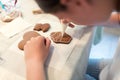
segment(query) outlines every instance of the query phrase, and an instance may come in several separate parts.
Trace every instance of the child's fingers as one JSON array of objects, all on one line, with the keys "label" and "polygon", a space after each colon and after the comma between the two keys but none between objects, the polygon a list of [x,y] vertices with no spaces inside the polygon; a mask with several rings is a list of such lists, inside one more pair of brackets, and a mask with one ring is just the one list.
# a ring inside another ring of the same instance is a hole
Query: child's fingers
[{"label": "child's fingers", "polygon": [[74,24],[70,23],[68,25],[69,27],[74,28],[76,26]]},{"label": "child's fingers", "polygon": [[48,39],[50,38],[46,38],[46,48],[49,48],[51,43],[52,42]]},{"label": "child's fingers", "polygon": [[69,23],[70,21],[67,19],[62,19],[61,21],[65,24]]}]

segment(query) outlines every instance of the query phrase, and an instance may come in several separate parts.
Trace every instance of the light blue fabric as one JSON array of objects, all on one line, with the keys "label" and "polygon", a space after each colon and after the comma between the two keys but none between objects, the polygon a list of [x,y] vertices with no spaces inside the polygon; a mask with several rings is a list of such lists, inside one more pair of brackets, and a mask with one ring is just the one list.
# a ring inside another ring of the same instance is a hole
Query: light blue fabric
[{"label": "light blue fabric", "polygon": [[2,9],[6,9],[5,8],[1,1],[0,0],[0,5]]},{"label": "light blue fabric", "polygon": [[85,76],[85,80],[97,80],[95,78],[87,74]]},{"label": "light blue fabric", "polygon": [[93,44],[96,45],[99,43],[100,43],[101,39],[102,40],[103,28],[102,26],[96,26],[95,33],[94,32],[94,37]]}]

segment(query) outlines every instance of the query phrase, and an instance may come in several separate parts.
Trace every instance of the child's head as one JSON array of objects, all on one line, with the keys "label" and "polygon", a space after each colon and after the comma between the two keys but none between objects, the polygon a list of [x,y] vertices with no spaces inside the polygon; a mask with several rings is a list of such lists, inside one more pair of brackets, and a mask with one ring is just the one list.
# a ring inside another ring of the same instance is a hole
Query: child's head
[{"label": "child's head", "polygon": [[41,8],[42,8],[44,12],[50,13],[57,12],[63,9],[65,9],[65,5],[64,7],[60,2],[60,0],[36,0],[36,1],[40,7]]},{"label": "child's head", "polygon": [[116,0],[116,9],[119,13],[120,11],[120,0]]},{"label": "child's head", "polygon": [[[108,19],[111,13],[114,9],[116,9],[118,10],[120,2],[119,5],[118,3],[120,0],[36,0],[40,7],[46,12],[52,13],[56,15],[61,18],[67,18],[78,24],[94,24],[105,21]],[[117,3],[118,4],[117,9],[116,7]]]}]

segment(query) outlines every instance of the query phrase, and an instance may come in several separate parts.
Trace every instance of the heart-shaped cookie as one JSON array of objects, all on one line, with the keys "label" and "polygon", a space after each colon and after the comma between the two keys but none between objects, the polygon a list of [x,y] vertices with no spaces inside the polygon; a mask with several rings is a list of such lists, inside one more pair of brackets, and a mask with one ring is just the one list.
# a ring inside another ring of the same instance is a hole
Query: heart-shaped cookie
[{"label": "heart-shaped cookie", "polygon": [[49,30],[50,26],[51,25],[47,23],[43,24],[39,23],[40,24],[36,24],[33,30],[39,31],[42,30],[43,32],[47,32]]}]

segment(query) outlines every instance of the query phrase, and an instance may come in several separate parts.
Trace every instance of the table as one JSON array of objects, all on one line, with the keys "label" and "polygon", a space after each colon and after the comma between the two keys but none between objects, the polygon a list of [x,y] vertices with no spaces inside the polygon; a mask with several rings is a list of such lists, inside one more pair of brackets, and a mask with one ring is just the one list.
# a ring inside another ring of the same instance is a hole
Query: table
[{"label": "table", "polygon": [[[45,67],[46,69],[46,75],[49,80],[84,80],[84,77],[86,70],[89,57],[89,53],[91,48],[93,32],[93,28],[91,27],[86,27],[88,28],[84,28],[84,30],[79,42],[76,46],[72,52],[72,53],[67,60],[67,61],[61,70],[58,70],[52,67]],[[23,55],[17,54],[8,50],[8,49],[16,40],[17,39],[22,35],[20,34],[16,35],[11,38],[8,39],[0,33],[0,54],[3,60],[3,63],[0,64],[0,67],[2,67],[9,71],[22,77],[24,77],[21,80],[26,77],[25,70],[26,72],[25,66],[24,59]],[[39,15],[33,15],[32,12],[33,9],[39,9],[38,5],[33,1],[35,0],[20,0],[21,10],[22,11],[24,20],[33,24],[34,24],[39,21]],[[0,24],[3,25],[1,22]],[[27,5],[25,4],[26,2],[27,4]]]}]

